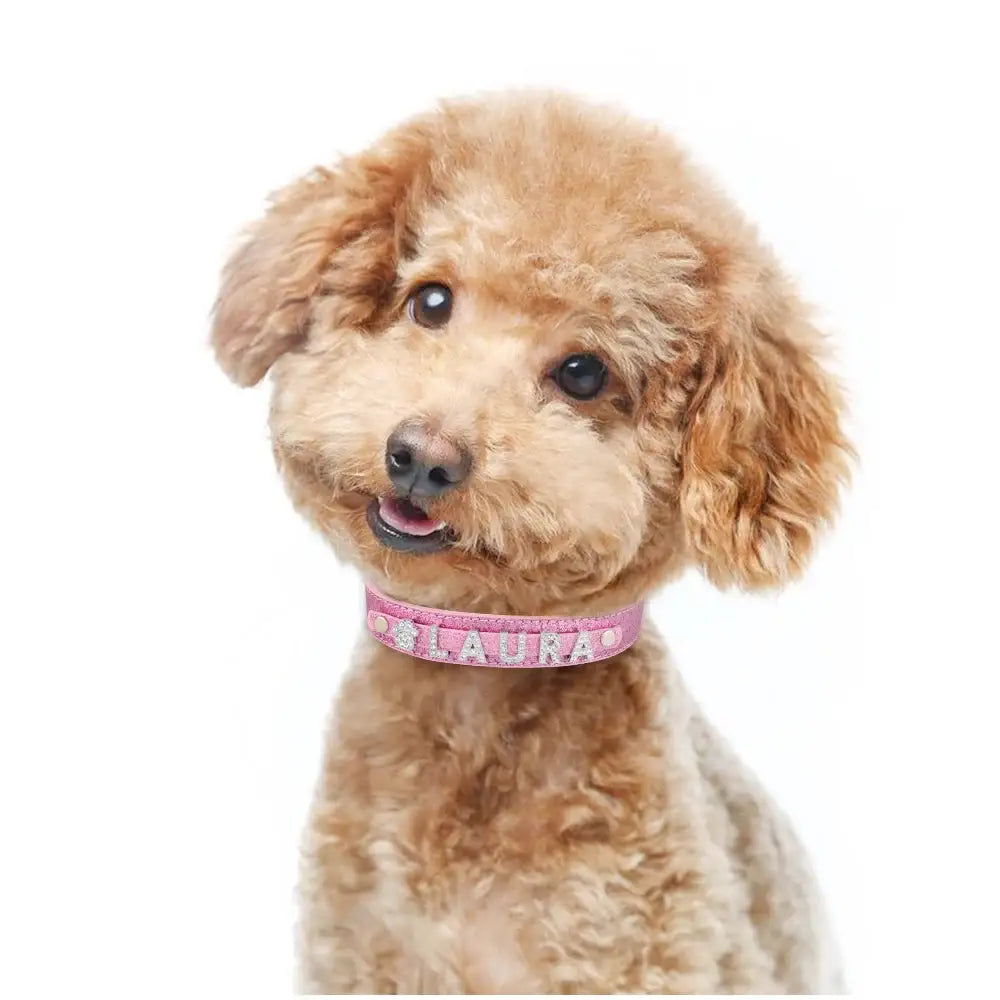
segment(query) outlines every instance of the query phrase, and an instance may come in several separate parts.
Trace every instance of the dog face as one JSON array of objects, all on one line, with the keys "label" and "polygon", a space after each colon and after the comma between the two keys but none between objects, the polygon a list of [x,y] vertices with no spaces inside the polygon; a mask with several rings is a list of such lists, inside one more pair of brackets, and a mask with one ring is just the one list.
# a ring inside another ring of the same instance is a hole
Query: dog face
[{"label": "dog face", "polygon": [[295,503],[340,552],[397,595],[428,604],[525,612],[622,606],[693,560],[719,585],[776,586],[802,569],[818,527],[832,515],[848,449],[839,429],[840,393],[820,366],[820,340],[803,307],[754,233],[661,133],[613,113],[554,96],[520,96],[452,104],[394,130],[367,152],[304,178],[281,193],[225,268],[212,337],[222,367],[240,384],[254,384],[273,366],[273,450]]}]

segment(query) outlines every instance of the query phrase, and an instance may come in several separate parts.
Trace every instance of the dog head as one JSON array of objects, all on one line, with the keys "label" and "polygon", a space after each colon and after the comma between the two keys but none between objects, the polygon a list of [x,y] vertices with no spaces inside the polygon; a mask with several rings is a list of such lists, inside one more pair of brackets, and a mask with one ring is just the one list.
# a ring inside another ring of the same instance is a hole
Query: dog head
[{"label": "dog head", "polygon": [[220,364],[239,384],[252,385],[273,368],[273,450],[294,502],[343,555],[396,595],[427,604],[520,611],[622,606],[693,561],[718,585],[777,586],[802,570],[819,528],[833,515],[849,449],[839,429],[841,394],[821,366],[821,339],[802,304],[752,230],[664,134],[612,112],[556,96],[515,96],[448,104],[391,132],[368,151],[310,175],[280,192],[225,268],[211,335]]}]

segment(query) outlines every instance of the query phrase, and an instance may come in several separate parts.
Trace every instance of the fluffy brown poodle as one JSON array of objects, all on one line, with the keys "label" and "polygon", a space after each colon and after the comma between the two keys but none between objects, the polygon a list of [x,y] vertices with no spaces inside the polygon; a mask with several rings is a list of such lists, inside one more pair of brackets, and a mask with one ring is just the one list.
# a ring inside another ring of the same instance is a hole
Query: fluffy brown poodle
[{"label": "fluffy brown poodle", "polygon": [[[237,383],[251,385],[273,370],[273,452],[296,507],[366,579],[394,598],[443,609],[515,615],[601,615],[636,602],[693,563],[720,587],[773,588],[801,573],[818,532],[834,513],[850,450],[839,428],[842,397],[822,365],[822,343],[804,305],[752,228],[662,131],[610,110],[551,95],[523,94],[449,103],[392,131],[367,150],[281,190],[225,268],[212,331],[219,363]],[[303,849],[300,988],[318,993],[779,993],[836,991],[840,979],[808,865],[785,820],[693,704],[654,626],[647,622],[634,646],[610,659],[549,669],[512,670],[418,660],[365,635],[343,683]],[[392,466],[399,436],[430,472],[415,485]]]}]

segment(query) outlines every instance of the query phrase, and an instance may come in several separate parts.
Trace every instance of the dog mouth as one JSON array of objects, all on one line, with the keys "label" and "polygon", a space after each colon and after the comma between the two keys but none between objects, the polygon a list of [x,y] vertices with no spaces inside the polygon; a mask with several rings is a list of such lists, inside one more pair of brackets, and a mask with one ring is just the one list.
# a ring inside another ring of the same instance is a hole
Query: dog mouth
[{"label": "dog mouth", "polygon": [[423,554],[439,551],[449,546],[453,539],[451,530],[445,522],[433,519],[421,508],[409,500],[387,496],[373,498],[367,509],[367,521],[374,536],[383,546],[398,551]]}]

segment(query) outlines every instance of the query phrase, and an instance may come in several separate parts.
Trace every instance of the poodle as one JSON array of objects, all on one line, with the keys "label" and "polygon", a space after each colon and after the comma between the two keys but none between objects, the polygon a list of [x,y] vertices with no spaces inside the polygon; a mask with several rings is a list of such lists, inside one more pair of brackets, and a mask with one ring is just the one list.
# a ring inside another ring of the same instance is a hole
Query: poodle
[{"label": "poodle", "polygon": [[692,564],[719,587],[770,588],[800,575],[847,478],[851,449],[841,430],[843,395],[824,365],[823,341],[799,296],[748,223],[665,133],[620,112],[557,94],[519,93],[451,101],[388,132],[368,150],[313,172],[278,193],[223,269],[211,338],[221,368],[244,387],[272,372],[271,428],[274,457],[294,505],[344,559],[358,566],[369,590],[366,627],[337,699],[302,852],[298,987],[305,993],[797,993],[841,990],[837,960],[808,863],[786,820],[693,703],[654,625],[642,619],[642,599]]}]

